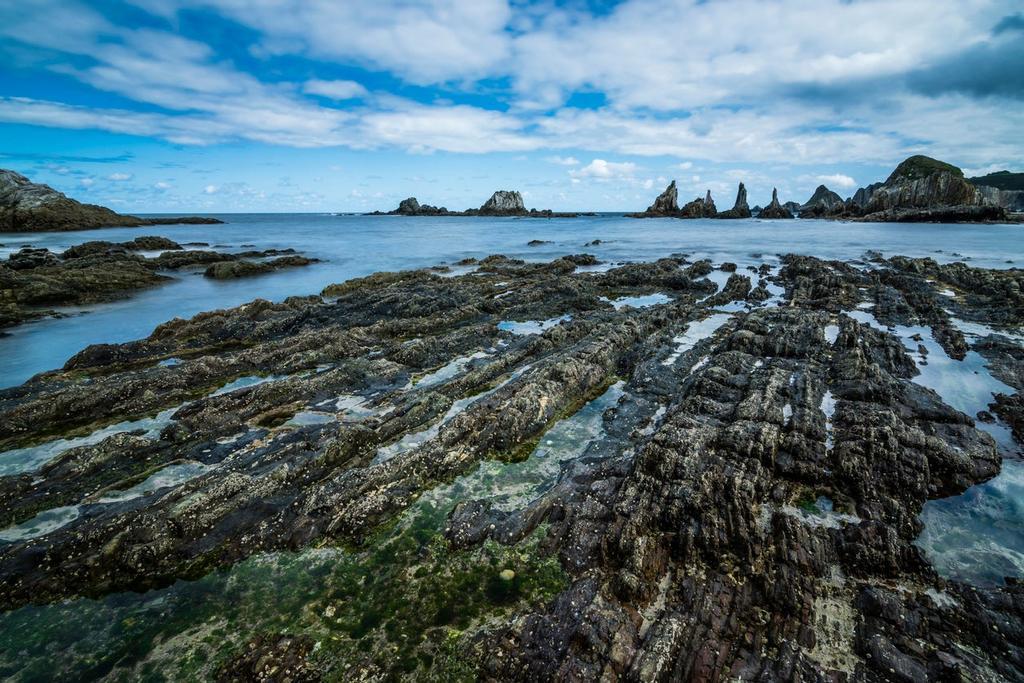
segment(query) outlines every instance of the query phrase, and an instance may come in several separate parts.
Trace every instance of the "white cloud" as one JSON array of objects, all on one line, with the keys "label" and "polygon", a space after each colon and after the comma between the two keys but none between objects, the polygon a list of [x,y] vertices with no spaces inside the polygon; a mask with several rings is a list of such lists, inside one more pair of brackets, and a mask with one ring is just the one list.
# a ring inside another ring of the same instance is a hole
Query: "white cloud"
[{"label": "white cloud", "polygon": [[[962,165],[1003,167],[1020,157],[1024,110],[994,98],[985,100],[956,95],[917,97],[900,88],[900,75],[983,39],[1005,8],[993,0],[907,0],[897,3],[794,0],[721,2],[624,0],[603,16],[592,16],[578,7],[533,9],[503,0],[351,3],[318,0],[132,0],[137,6],[173,21],[182,9],[214,10],[255,30],[262,55],[290,54],[385,70],[404,83],[444,85],[439,94],[490,91],[474,80],[483,77],[510,78],[514,89],[499,93],[509,106],[491,109],[439,101],[429,105],[375,92],[371,98],[356,81],[310,79],[297,83],[265,82],[239,69],[208,45],[166,31],[116,26],[86,4],[69,0],[39,0],[0,7],[0,37],[13,44],[46,52],[35,68],[54,70],[93,87],[146,105],[142,111],[0,96],[0,121],[74,129],[95,129],[197,145],[243,140],[296,147],[398,148],[415,152],[443,151],[469,153],[585,150],[595,155],[663,156],[735,164],[785,161],[792,164],[893,163],[912,153],[925,153]],[[797,97],[792,92],[883,77],[890,78],[892,88],[844,104],[841,114],[827,98]],[[560,107],[570,93],[600,92],[608,103],[600,109]],[[621,169],[595,167],[596,158],[573,178],[625,177]],[[361,98],[344,109],[323,106],[311,94],[342,100]],[[551,163],[578,167],[576,158],[551,156]],[[693,161],[683,161],[675,168],[691,172]]]},{"label": "white cloud", "polygon": [[154,189],[161,191],[165,191],[171,189],[172,185],[170,183],[163,181],[159,181],[153,185]]},{"label": "white cloud", "polygon": [[541,28],[518,37],[515,46],[515,77],[518,91],[528,98],[538,91],[566,94],[586,88],[599,88],[616,107],[674,111],[724,102],[756,101],[786,85],[831,84],[862,78],[895,75],[951,54],[963,46],[984,39],[1006,8],[991,0],[905,0],[895,3],[882,0],[814,0],[703,2],[696,0],[626,0],[605,16],[574,14],[551,15]]},{"label": "white cloud", "polygon": [[303,87],[303,91],[310,94],[319,95],[340,101],[364,97],[368,94],[367,90],[360,84],[354,81],[348,80],[310,80],[305,83]]},{"label": "white cloud", "polygon": [[636,170],[636,164],[632,162],[611,162],[601,159],[593,159],[589,164],[577,170],[570,171],[570,176],[577,179],[588,178],[592,178],[605,180],[632,177]]},{"label": "white cloud", "polygon": [[146,4],[170,17],[183,7],[213,7],[225,15],[261,33],[260,53],[268,55],[290,55],[299,54],[336,61],[354,61],[374,68],[392,71],[408,81],[422,85],[489,74],[510,56],[511,36],[504,30],[512,15],[507,0],[435,0],[429,4],[402,0],[376,0],[372,2],[339,2],[335,0],[159,0],[147,0]]},{"label": "white cloud", "polygon": [[89,188],[93,186],[96,182],[94,178],[87,177],[79,179],[79,184],[84,188]]},{"label": "white cloud", "polygon": [[837,173],[830,175],[820,175],[816,177],[817,181],[832,188],[851,189],[857,187],[857,183],[855,179],[847,175]]},{"label": "white cloud", "polygon": [[107,176],[107,179],[116,182],[121,182],[129,180],[134,176],[132,174],[126,173],[115,172]]},{"label": "white cloud", "polygon": [[510,115],[463,105],[449,106],[430,106],[396,100],[391,110],[364,113],[357,125],[359,144],[369,147],[384,145],[401,147],[414,152],[428,152],[436,150],[471,153],[481,153],[495,151],[527,151],[536,149],[543,144],[541,140],[524,132],[521,121]]},{"label": "white cloud", "polygon": [[553,164],[567,166],[575,166],[580,163],[577,159],[571,156],[567,157],[556,156],[550,156],[545,158],[545,161]]},{"label": "white cloud", "polygon": [[218,186],[210,184],[211,185],[206,185],[204,189],[204,193],[210,195],[217,193],[219,188]]}]

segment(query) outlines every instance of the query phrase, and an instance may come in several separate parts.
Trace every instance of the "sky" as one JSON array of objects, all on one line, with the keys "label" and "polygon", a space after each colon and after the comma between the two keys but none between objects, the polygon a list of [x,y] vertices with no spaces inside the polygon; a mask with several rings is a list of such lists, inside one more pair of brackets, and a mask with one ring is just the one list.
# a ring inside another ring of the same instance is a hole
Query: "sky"
[{"label": "sky", "polygon": [[860,186],[884,179],[901,159],[920,152],[956,164],[972,175],[1003,169],[1024,171],[1024,2],[1017,0],[457,0],[25,0],[0,3],[0,167],[14,169],[79,199],[127,212],[331,212],[391,209],[405,196],[454,209],[477,207],[496,189],[518,189],[532,208],[610,211],[643,209],[674,178],[684,202],[711,190],[720,209],[731,206],[739,180],[747,184],[751,204],[767,204],[776,185],[782,200],[805,201],[820,183],[848,197]]}]

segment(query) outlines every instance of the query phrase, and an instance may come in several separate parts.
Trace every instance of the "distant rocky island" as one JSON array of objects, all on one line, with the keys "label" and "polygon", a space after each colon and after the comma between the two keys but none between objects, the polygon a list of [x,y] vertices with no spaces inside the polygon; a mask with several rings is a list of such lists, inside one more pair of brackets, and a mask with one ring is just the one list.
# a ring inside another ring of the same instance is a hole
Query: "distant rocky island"
[{"label": "distant rocky island", "polygon": [[24,176],[12,170],[0,169],[0,232],[72,231],[108,227],[132,227],[179,224],[218,224],[224,222],[214,218],[193,216],[161,218],[144,218],[120,214],[108,208],[79,202],[44,184],[34,183]]},{"label": "distant rocky island", "polygon": [[581,215],[597,215],[592,212],[585,213],[573,212],[555,212],[549,209],[526,209],[521,193],[513,190],[498,190],[478,209],[467,209],[463,211],[452,211],[444,207],[438,207],[421,203],[413,196],[401,201],[396,209],[388,212],[375,211],[365,215],[437,216],[469,216],[502,217],[557,218],[577,217]]},{"label": "distant rocky island", "polygon": [[639,218],[737,218],[786,219],[795,217],[853,220],[867,222],[994,222],[1019,221],[1024,210],[1024,173],[1001,172],[967,180],[959,167],[921,155],[915,155],[901,162],[885,181],[862,188],[845,200],[823,184],[818,187],[808,201],[801,205],[792,202],[780,203],[776,188],[767,207],[748,208],[746,187],[741,182],[733,209],[717,213],[710,191],[680,208],[675,180],[666,188],[646,211],[626,215]]}]

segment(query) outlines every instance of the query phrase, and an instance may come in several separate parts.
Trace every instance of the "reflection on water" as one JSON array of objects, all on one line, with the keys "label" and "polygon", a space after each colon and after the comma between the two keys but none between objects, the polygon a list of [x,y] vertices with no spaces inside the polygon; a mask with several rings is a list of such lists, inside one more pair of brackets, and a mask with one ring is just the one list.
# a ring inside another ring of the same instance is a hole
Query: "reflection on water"
[{"label": "reflection on water", "polygon": [[[916,541],[941,575],[980,584],[998,583],[1005,577],[1024,577],[1024,464],[1013,455],[1019,450],[1008,428],[1000,422],[990,424],[978,421],[976,426],[992,435],[1004,457],[1001,473],[988,482],[971,487],[961,495],[926,502],[921,513],[924,530]],[[973,418],[980,411],[987,409],[994,393],[1013,393],[1013,389],[991,375],[982,357],[974,351],[968,351],[963,362],[950,358],[934,338],[929,328],[914,326],[884,326],[868,311],[859,310],[846,313],[861,322],[883,330],[888,329],[900,338],[921,373],[911,380],[932,389],[949,405]],[[918,345],[925,347],[926,353],[919,353]]]}]

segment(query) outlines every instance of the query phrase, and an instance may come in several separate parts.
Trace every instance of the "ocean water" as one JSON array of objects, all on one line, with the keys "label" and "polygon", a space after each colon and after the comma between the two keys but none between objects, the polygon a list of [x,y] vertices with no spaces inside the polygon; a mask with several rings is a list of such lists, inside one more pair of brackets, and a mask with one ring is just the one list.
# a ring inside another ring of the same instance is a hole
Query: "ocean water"
[{"label": "ocean water", "polygon": [[[1024,227],[1017,225],[932,225],[858,224],[811,220],[777,221],[742,220],[736,221],[654,219],[636,220],[615,213],[571,219],[534,219],[458,217],[340,216],[312,214],[236,214],[219,216],[226,224],[117,228],[64,233],[0,233],[0,259],[26,244],[58,251],[89,240],[125,241],[141,235],[162,235],[182,243],[207,242],[225,251],[292,247],[324,263],[236,281],[211,281],[197,272],[173,272],[176,282],[134,294],[116,302],[64,310],[68,317],[44,320],[15,328],[0,338],[0,387],[16,385],[39,372],[61,366],[73,354],[88,344],[121,342],[147,336],[155,326],[173,317],[189,317],[199,312],[238,305],[258,297],[274,300],[320,292],[324,286],[379,271],[418,268],[498,253],[531,260],[549,260],[565,254],[587,252],[611,262],[650,260],[675,253],[746,265],[792,252],[852,260],[871,248],[887,255],[931,256],[940,261],[964,260],[983,267],[1024,266]],[[538,246],[527,246],[532,239],[546,241]]]}]

